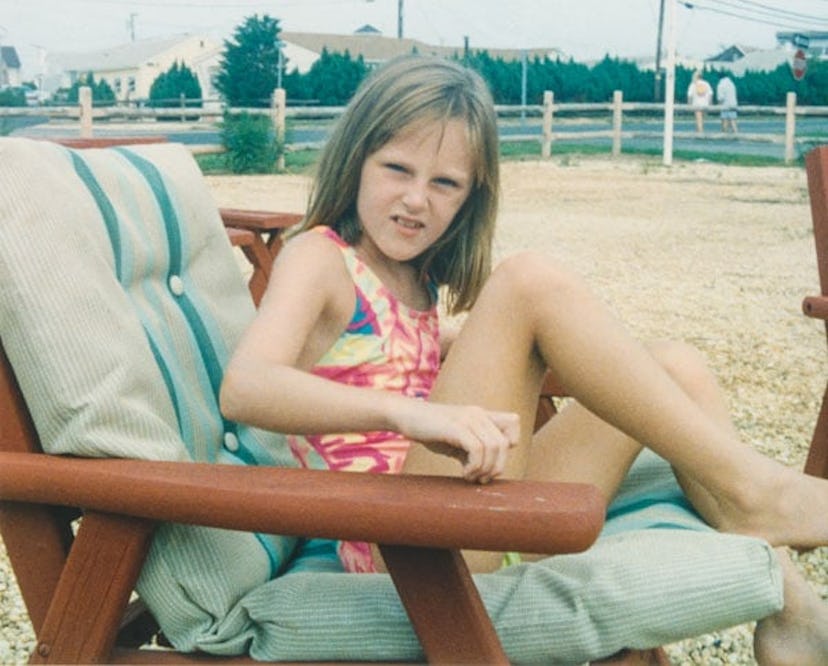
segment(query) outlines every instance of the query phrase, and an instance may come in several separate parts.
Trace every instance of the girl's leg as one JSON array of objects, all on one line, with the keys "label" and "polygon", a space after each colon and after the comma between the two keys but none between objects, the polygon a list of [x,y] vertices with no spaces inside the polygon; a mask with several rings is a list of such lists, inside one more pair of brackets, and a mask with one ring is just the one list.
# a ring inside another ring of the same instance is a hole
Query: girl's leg
[{"label": "girl's leg", "polygon": [[[543,369],[549,365],[569,391],[588,410],[625,433],[633,441],[644,442],[705,489],[709,506],[696,506],[706,519],[720,529],[760,536],[775,544],[820,545],[828,542],[828,482],[801,475],[764,456],[738,440],[731,430],[696,404],[650,353],[630,336],[605,307],[573,274],[553,265],[532,252],[507,260],[495,271],[466,322],[435,387],[433,398],[439,401],[477,403],[493,408],[520,412],[524,424],[530,424]],[[518,476],[526,467],[530,434],[523,432],[524,443],[515,456],[509,472]],[[412,451],[410,471],[435,470],[435,464],[420,447]]]},{"label": "girl's leg", "polygon": [[818,666],[828,663],[828,607],[802,577],[784,549],[778,548],[777,553],[783,573],[784,589],[784,609],[758,622],[754,635],[754,653],[759,666]]}]

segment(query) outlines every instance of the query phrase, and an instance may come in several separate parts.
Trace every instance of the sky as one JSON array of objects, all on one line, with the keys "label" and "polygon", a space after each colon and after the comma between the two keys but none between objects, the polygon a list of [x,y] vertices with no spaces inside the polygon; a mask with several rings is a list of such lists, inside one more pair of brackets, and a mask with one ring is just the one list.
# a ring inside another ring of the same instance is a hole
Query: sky
[{"label": "sky", "polygon": [[[608,55],[629,58],[655,56],[661,0],[269,0],[0,0],[0,44],[17,48],[25,80],[38,74],[40,59],[50,52],[86,51],[115,46],[136,39],[187,34],[207,35],[221,41],[232,36],[233,29],[249,16],[267,14],[279,20],[283,31],[349,33],[368,23],[389,36],[397,35],[398,10],[402,6],[403,34],[434,45],[461,46],[467,36],[471,48],[509,48],[556,47],[584,63]],[[776,31],[828,30],[828,0],[663,0],[674,3],[676,52],[686,57],[705,57],[735,43],[761,48],[774,48]],[[665,26],[664,41],[669,34]]]}]

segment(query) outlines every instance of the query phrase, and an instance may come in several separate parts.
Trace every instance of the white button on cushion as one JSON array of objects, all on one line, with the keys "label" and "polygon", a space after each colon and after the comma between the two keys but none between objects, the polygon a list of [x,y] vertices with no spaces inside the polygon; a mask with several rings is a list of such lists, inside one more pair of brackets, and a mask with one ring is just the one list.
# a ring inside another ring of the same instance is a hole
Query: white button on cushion
[{"label": "white button on cushion", "polygon": [[237,437],[233,432],[229,432],[224,434],[224,444],[227,449],[232,452],[236,452],[239,448],[239,442]]},{"label": "white button on cushion", "polygon": [[180,276],[176,275],[171,275],[168,282],[171,291],[174,295],[179,296],[184,293],[185,289],[183,281]]}]

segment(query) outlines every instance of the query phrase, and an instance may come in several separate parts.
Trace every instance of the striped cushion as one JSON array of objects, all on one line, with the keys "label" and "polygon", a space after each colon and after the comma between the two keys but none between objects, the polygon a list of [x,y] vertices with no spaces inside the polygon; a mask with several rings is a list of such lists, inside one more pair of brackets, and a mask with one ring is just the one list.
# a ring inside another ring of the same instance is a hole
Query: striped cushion
[{"label": "striped cushion", "polygon": [[244,462],[292,464],[290,456],[276,436],[244,428],[222,420],[217,404],[222,368],[254,310],[212,198],[199,169],[185,148],[172,144],[80,151],[23,139],[1,139],[0,144],[0,332],[47,452],[79,455],[215,461],[226,455]]}]

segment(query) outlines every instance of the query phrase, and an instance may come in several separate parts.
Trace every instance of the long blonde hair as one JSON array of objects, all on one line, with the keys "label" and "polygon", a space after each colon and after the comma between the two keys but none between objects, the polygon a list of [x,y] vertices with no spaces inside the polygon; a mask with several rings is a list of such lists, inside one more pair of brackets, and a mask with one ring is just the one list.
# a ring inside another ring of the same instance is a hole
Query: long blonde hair
[{"label": "long blonde hair", "polygon": [[303,230],[320,225],[331,226],[350,244],[356,244],[363,233],[355,210],[362,168],[366,159],[390,140],[411,126],[429,121],[464,120],[469,146],[474,159],[471,191],[449,228],[437,242],[413,260],[422,276],[447,287],[447,309],[454,313],[471,308],[491,270],[492,243],[499,195],[499,154],[495,110],[489,90],[479,75],[455,62],[432,57],[412,55],[393,60],[369,76],[354,96],[325,145],[318,164]]}]

